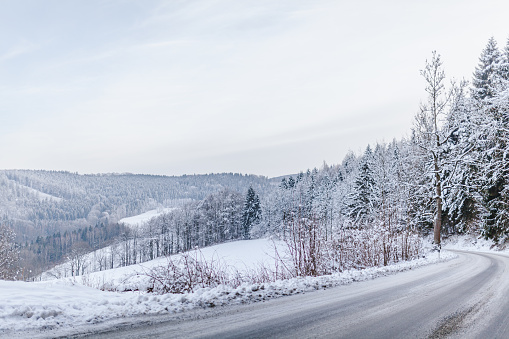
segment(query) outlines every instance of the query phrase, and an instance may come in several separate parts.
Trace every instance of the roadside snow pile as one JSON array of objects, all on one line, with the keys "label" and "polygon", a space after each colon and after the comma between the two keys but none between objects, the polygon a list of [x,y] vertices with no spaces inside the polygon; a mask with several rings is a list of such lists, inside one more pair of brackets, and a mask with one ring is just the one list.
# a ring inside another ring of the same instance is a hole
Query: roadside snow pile
[{"label": "roadside snow pile", "polygon": [[[361,270],[350,270],[328,276],[297,278],[259,284],[243,284],[236,288],[223,285],[213,288],[201,288],[192,293],[159,295],[142,292],[107,292],[77,284],[65,279],[33,283],[0,281],[0,335],[10,333],[24,333],[22,331],[42,329],[46,330],[98,323],[109,319],[139,315],[175,313],[199,307],[208,307],[239,303],[247,303],[352,283],[356,281],[365,281],[430,264],[449,260],[457,256],[445,250],[440,257],[435,253],[429,253],[426,258],[380,267]],[[233,248],[239,246],[232,243]]]}]

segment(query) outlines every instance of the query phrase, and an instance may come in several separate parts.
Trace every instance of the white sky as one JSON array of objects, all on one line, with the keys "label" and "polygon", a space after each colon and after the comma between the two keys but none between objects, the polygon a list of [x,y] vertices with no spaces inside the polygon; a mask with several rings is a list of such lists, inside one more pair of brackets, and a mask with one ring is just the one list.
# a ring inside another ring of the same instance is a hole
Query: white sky
[{"label": "white sky", "polygon": [[138,1],[131,0],[71,1],[0,1],[0,168],[46,169],[77,171],[81,173],[124,172],[173,175],[218,172],[237,172],[277,176],[341,161],[348,150],[360,151],[369,143],[400,138],[409,133],[413,116],[425,94],[419,71],[435,49],[441,54],[449,77],[469,79],[489,38],[494,35],[502,49],[509,36],[509,1],[382,1],[274,0]]}]

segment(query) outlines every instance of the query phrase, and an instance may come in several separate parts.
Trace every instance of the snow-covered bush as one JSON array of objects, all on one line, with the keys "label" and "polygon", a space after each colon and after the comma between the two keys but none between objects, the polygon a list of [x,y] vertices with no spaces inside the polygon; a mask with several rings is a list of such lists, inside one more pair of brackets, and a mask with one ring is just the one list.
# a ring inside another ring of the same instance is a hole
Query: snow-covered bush
[{"label": "snow-covered bush", "polygon": [[193,292],[196,288],[211,287],[215,287],[221,284],[227,284],[229,280],[228,274],[219,261],[214,259],[206,260],[200,251],[193,251],[184,253],[178,256],[168,256],[166,265],[156,266],[145,273],[150,279],[150,285],[149,292],[162,293],[186,293]]},{"label": "snow-covered bush", "polygon": [[295,218],[286,226],[287,232],[285,240],[288,249],[286,254],[290,259],[290,264],[280,258],[281,266],[287,270],[287,275],[292,277],[305,276],[316,276],[329,274],[353,268],[357,269],[361,268],[385,266],[391,263],[418,258],[422,253],[422,240],[418,235],[407,230],[392,230],[381,227],[357,228],[346,228],[338,230],[327,238],[323,233],[323,228],[316,219],[306,218]]}]

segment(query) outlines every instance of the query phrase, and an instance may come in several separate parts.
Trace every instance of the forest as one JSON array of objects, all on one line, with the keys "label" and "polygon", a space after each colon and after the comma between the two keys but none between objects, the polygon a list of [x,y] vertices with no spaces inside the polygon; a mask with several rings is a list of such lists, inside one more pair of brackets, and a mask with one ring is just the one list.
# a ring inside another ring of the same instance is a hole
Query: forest
[{"label": "forest", "polygon": [[[87,270],[82,266],[81,273],[126,265],[195,248],[237,239],[272,237],[286,241],[295,261],[293,275],[320,275],[352,267],[378,266],[419,257],[422,237],[432,235],[438,250],[442,239],[454,234],[471,234],[489,239],[503,247],[509,235],[509,51],[509,40],[501,50],[492,37],[481,53],[471,81],[448,79],[440,54],[433,52],[421,71],[424,86],[422,103],[417,108],[410,137],[367,146],[362,154],[348,153],[340,164],[328,165],[278,179],[228,174],[203,176],[163,177],[128,175],[81,175],[64,172],[29,171],[2,171],[0,175],[1,205],[4,225],[14,229],[21,249],[49,259],[44,261],[44,267],[71,258],[72,249],[84,242],[88,251],[110,244],[103,263],[89,264]],[[135,230],[115,223],[123,217],[137,214],[159,205],[169,206],[178,201],[176,208],[153,219]],[[81,274],[73,269],[70,274]]]},{"label": "forest", "polygon": [[68,256],[91,251],[109,245],[118,239],[130,236],[130,230],[117,222],[124,218],[162,207],[180,207],[194,201],[200,201],[210,195],[225,189],[236,191],[245,191],[250,187],[255,187],[258,192],[267,192],[276,182],[260,176],[228,173],[201,175],[186,175],[179,177],[125,174],[112,174],[82,175],[75,173],[55,171],[4,170],[0,172],[0,207],[1,223],[9,232],[9,239],[13,238],[20,256],[20,264],[23,276],[38,273],[60,262],[67,260]]},{"label": "forest", "polygon": [[210,194],[226,188],[238,191],[246,191],[250,185],[260,192],[268,191],[273,183],[265,177],[230,173],[201,175],[188,175],[177,177],[125,174],[80,175],[76,173],[54,171],[3,170],[0,174],[0,209],[1,223],[13,229],[17,235],[17,242],[33,241],[40,236],[48,236],[59,232],[74,231],[103,224],[115,223],[122,218],[136,215],[161,206],[168,207],[179,206],[188,201],[201,200]]}]

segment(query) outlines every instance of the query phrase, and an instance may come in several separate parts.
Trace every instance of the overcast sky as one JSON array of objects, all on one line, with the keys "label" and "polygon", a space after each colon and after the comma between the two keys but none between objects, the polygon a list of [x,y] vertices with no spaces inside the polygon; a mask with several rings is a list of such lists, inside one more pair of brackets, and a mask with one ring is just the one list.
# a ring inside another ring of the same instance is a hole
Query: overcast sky
[{"label": "overcast sky", "polygon": [[351,1],[273,1],[212,0],[202,1],[66,1],[0,1],[0,168],[66,170],[82,173],[124,172],[172,175],[225,172],[237,172],[273,176],[295,173],[327,163],[340,163],[349,149],[359,153],[369,143],[392,140],[409,134],[413,117],[425,92],[419,72],[434,49],[441,53],[448,76],[469,79],[489,38],[493,35],[501,48],[505,46],[509,33],[507,1]]}]

